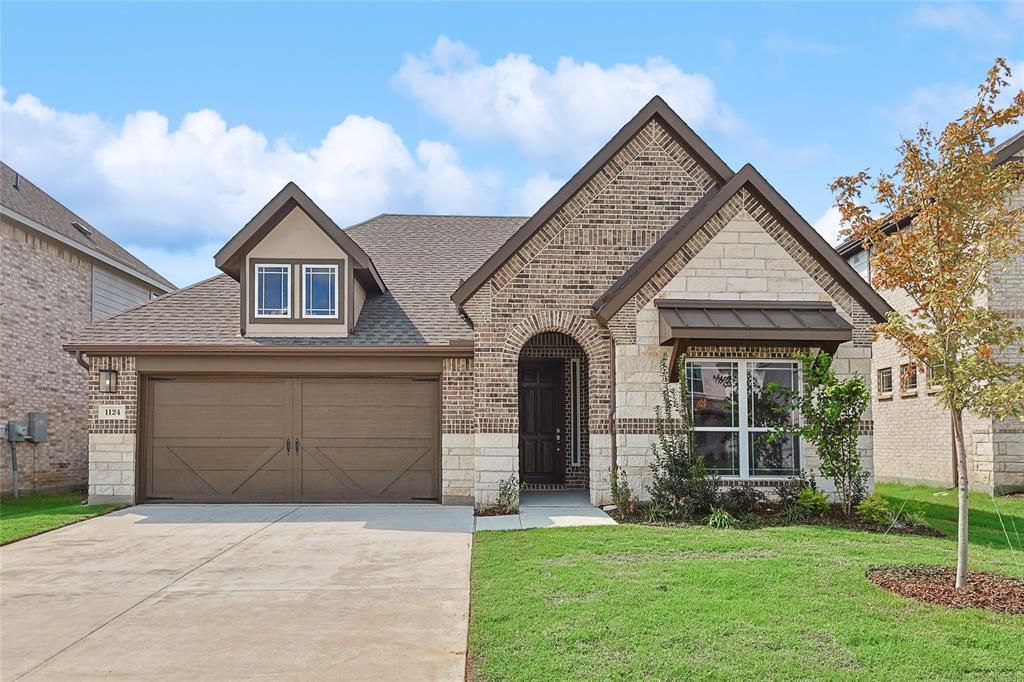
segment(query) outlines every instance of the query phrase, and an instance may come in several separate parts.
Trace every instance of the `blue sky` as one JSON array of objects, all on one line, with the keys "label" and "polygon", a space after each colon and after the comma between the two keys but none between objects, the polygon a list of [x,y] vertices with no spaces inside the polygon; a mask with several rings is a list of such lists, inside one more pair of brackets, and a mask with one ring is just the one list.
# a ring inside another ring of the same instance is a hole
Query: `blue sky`
[{"label": "blue sky", "polygon": [[809,221],[830,234],[835,228],[828,183],[837,175],[890,164],[900,136],[926,121],[939,126],[957,114],[997,55],[1006,57],[1015,69],[1014,88],[1024,82],[1024,3],[951,4],[456,4],[34,3],[4,2],[0,24],[0,85],[3,89],[0,157],[181,286],[214,273],[211,254],[288,180],[295,180],[341,224],[348,224],[382,212],[531,213],[657,91],[736,169],[751,161]]}]

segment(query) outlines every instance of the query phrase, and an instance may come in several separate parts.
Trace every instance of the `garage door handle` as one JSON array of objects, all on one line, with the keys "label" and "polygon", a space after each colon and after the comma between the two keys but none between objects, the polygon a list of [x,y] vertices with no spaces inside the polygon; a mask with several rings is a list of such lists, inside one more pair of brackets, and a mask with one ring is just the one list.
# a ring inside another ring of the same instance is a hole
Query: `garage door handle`
[{"label": "garage door handle", "polygon": [[291,453],[291,439],[287,439],[286,444],[287,453],[290,455]]},{"label": "garage door handle", "polygon": [[295,453],[296,455],[300,453],[301,449],[300,440],[296,438],[295,443]]}]

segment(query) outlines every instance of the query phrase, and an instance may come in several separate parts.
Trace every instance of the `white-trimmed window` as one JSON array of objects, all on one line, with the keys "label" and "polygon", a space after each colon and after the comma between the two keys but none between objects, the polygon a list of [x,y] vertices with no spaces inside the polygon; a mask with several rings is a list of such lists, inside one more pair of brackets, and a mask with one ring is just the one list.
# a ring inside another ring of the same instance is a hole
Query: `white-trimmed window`
[{"label": "white-trimmed window", "polygon": [[334,264],[322,264],[318,265],[302,264],[302,314],[304,318],[338,318],[338,266]]},{"label": "white-trimmed window", "polygon": [[801,464],[800,439],[793,434],[774,439],[768,436],[778,427],[797,425],[797,411],[784,408],[788,398],[784,390],[799,391],[799,372],[797,363],[788,361],[744,360],[689,360],[686,365],[697,448],[710,469],[724,477],[750,478],[755,477],[790,476],[799,472]]},{"label": "white-trimmed window", "polygon": [[893,389],[893,371],[891,367],[878,369],[877,376],[877,389],[879,394],[891,396]]},{"label": "white-trimmed window", "polygon": [[291,316],[291,266],[287,264],[255,264],[255,317],[262,318],[279,318]]}]

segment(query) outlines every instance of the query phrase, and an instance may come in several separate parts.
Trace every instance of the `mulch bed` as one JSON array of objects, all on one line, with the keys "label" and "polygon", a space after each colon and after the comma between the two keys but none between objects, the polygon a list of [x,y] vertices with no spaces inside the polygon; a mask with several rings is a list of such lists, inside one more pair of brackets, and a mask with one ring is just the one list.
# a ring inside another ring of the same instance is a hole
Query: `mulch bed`
[{"label": "mulch bed", "polygon": [[982,572],[969,572],[965,588],[955,589],[955,568],[920,565],[904,566],[872,567],[867,572],[867,578],[877,585],[903,596],[925,602],[956,608],[980,608],[1003,613],[1024,615],[1024,580]]},{"label": "mulch bed", "polygon": [[512,512],[504,507],[494,506],[492,507],[480,508],[475,510],[474,515],[478,517],[487,516],[500,516],[513,514],[519,512]]}]

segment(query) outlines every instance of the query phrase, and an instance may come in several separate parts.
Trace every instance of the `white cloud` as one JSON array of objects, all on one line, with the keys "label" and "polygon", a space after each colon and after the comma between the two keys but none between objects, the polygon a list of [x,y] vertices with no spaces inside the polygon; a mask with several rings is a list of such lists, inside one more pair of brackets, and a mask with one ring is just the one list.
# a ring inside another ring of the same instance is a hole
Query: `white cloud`
[{"label": "white cloud", "polygon": [[784,35],[774,34],[766,37],[762,40],[762,48],[769,52],[781,55],[786,53],[805,54],[824,56],[835,55],[839,51],[835,45],[811,41],[798,41]]},{"label": "white cloud", "polygon": [[394,85],[417,100],[427,112],[450,126],[458,134],[477,139],[508,139],[534,159],[556,158],[575,163],[592,154],[654,95],[659,93],[692,127],[733,134],[741,126],[727,106],[718,99],[714,82],[704,74],[685,73],[668,60],[656,57],[639,64],[619,64],[606,68],[591,62],[579,62],[566,56],[559,59],[552,71],[534,62],[530,55],[510,53],[491,64],[480,63],[478,53],[466,44],[441,35],[428,55],[408,56],[394,78]]},{"label": "white cloud", "polygon": [[565,184],[564,180],[554,178],[546,172],[542,172],[528,178],[518,193],[520,212],[526,215],[532,215]]},{"label": "white cloud", "polygon": [[283,140],[270,141],[264,134],[245,125],[229,125],[217,111],[203,110],[187,114],[176,128],[165,115],[149,110],[128,115],[121,123],[104,121],[95,115],[56,111],[27,93],[11,102],[0,96],[3,160],[121,243],[130,244],[164,265],[156,268],[181,284],[208,270],[185,261],[190,258],[208,259],[211,244],[223,243],[289,181],[295,181],[342,226],[382,211],[423,210],[434,212],[504,212],[513,207],[515,191],[497,191],[502,180],[498,172],[463,168],[455,149],[444,142],[420,141],[413,152],[390,125],[374,118],[350,115],[331,128],[315,146],[299,150]]},{"label": "white cloud", "polygon": [[967,3],[924,3],[917,6],[910,17],[910,24],[917,26],[954,32],[971,41],[981,43],[987,47],[1008,45],[1012,43],[1024,28],[1024,13],[1015,1],[1002,4],[1002,12],[991,12],[976,5]]},{"label": "white cloud", "polygon": [[840,211],[837,207],[832,206],[820,217],[813,224],[814,229],[826,239],[833,246],[835,246],[841,241],[840,234],[842,227]]}]

